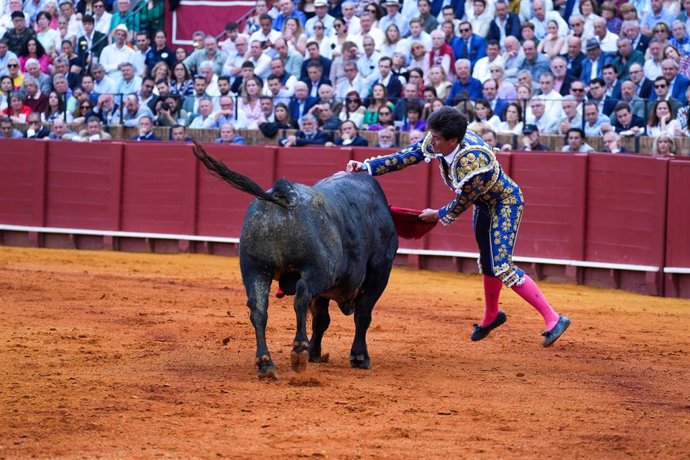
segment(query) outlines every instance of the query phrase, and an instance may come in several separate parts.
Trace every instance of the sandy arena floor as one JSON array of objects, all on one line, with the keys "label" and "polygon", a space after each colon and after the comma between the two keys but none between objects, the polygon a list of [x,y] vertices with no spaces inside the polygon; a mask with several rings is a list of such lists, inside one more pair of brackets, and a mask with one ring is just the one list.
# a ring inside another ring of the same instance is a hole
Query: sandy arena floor
[{"label": "sandy arena floor", "polygon": [[267,336],[281,379],[261,382],[255,377],[255,343],[236,258],[198,255],[151,255],[0,247],[0,408],[0,458],[150,458],[155,457],[312,458],[690,458],[690,302],[568,285],[541,284],[549,300],[574,321],[570,329],[551,349],[541,348],[541,319],[515,293],[504,291],[501,303],[510,320],[483,342],[470,343],[469,333],[482,314],[482,288],[479,276],[395,270],[386,292],[377,306],[368,338],[373,370],[350,370],[348,357],[353,331],[352,320],[333,306],[331,326],[324,340],[324,353],[331,353],[328,364],[310,364],[305,374],[295,374],[290,368],[290,349],[294,333],[292,298],[272,299]]}]

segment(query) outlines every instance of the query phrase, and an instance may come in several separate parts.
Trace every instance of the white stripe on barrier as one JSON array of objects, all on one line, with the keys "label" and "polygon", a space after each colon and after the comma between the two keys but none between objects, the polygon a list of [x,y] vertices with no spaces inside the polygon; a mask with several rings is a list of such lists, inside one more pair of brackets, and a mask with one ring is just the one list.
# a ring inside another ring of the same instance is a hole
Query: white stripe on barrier
[{"label": "white stripe on barrier", "polygon": [[[132,238],[173,239],[191,241],[203,241],[236,244],[240,242],[239,238],[232,238],[194,235],[115,231],[45,227],[10,225],[0,224],[0,230],[81,235],[106,236]],[[561,259],[541,258],[514,256],[513,261],[518,262],[593,268],[651,272],[659,272],[661,267],[641,265],[584,261]],[[453,257],[476,259],[480,254],[472,252],[410,249],[400,248],[397,253],[408,255],[419,255]],[[664,267],[663,273],[690,274],[690,268],[676,267]]]},{"label": "white stripe on barrier", "polygon": [[680,267],[664,267],[663,273],[673,274],[690,274],[690,268]]}]

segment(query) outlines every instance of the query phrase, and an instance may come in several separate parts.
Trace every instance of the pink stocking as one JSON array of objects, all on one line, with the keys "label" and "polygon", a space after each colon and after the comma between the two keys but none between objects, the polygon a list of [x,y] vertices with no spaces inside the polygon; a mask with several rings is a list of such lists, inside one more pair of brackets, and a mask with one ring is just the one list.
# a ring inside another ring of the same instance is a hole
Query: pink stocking
[{"label": "pink stocking", "polygon": [[513,286],[513,290],[521,297],[531,305],[543,316],[546,326],[547,331],[552,329],[558,321],[559,317],[550,305],[537,285],[529,276],[525,274],[523,284],[519,286]]},{"label": "pink stocking", "polygon": [[483,279],[485,299],[485,308],[484,317],[480,325],[480,326],[485,327],[491,324],[495,319],[499,310],[499,296],[503,285],[502,281],[498,278],[484,275]]}]

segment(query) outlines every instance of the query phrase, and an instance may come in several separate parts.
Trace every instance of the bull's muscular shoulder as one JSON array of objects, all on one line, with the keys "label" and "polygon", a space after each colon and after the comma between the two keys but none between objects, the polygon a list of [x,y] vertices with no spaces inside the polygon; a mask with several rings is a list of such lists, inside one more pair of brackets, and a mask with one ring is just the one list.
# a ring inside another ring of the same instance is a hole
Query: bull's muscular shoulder
[{"label": "bull's muscular shoulder", "polygon": [[471,178],[490,171],[497,172],[500,166],[496,158],[494,149],[483,140],[480,136],[473,132],[468,130],[464,137],[459,151],[450,166],[450,178],[453,188],[460,189]]}]

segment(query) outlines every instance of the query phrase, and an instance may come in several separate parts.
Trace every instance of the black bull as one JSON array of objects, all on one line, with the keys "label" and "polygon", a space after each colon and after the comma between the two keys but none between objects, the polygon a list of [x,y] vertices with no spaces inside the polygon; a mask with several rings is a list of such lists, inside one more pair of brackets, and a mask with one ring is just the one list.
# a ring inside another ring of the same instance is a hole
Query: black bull
[{"label": "black bull", "polygon": [[[257,342],[256,359],[259,378],[278,376],[268,350],[265,334],[270,286],[273,279],[277,279],[282,290],[287,294],[295,296],[296,330],[291,357],[292,369],[299,372],[305,370],[308,362],[326,362],[328,354],[322,356],[321,341],[330,323],[329,301],[334,300],[345,315],[354,314],[355,334],[350,354],[351,367],[369,369],[371,365],[366,343],[366,333],[371,323],[373,307],[386,287],[398,245],[398,238],[385,196],[378,183],[366,173],[339,173],[320,181],[312,187],[280,179],[267,192],[247,177],[232,171],[197,144],[193,152],[213,174],[239,189],[257,197],[249,206],[243,224],[240,241],[240,265]],[[308,339],[306,327],[308,309],[312,312],[312,338]]]}]

